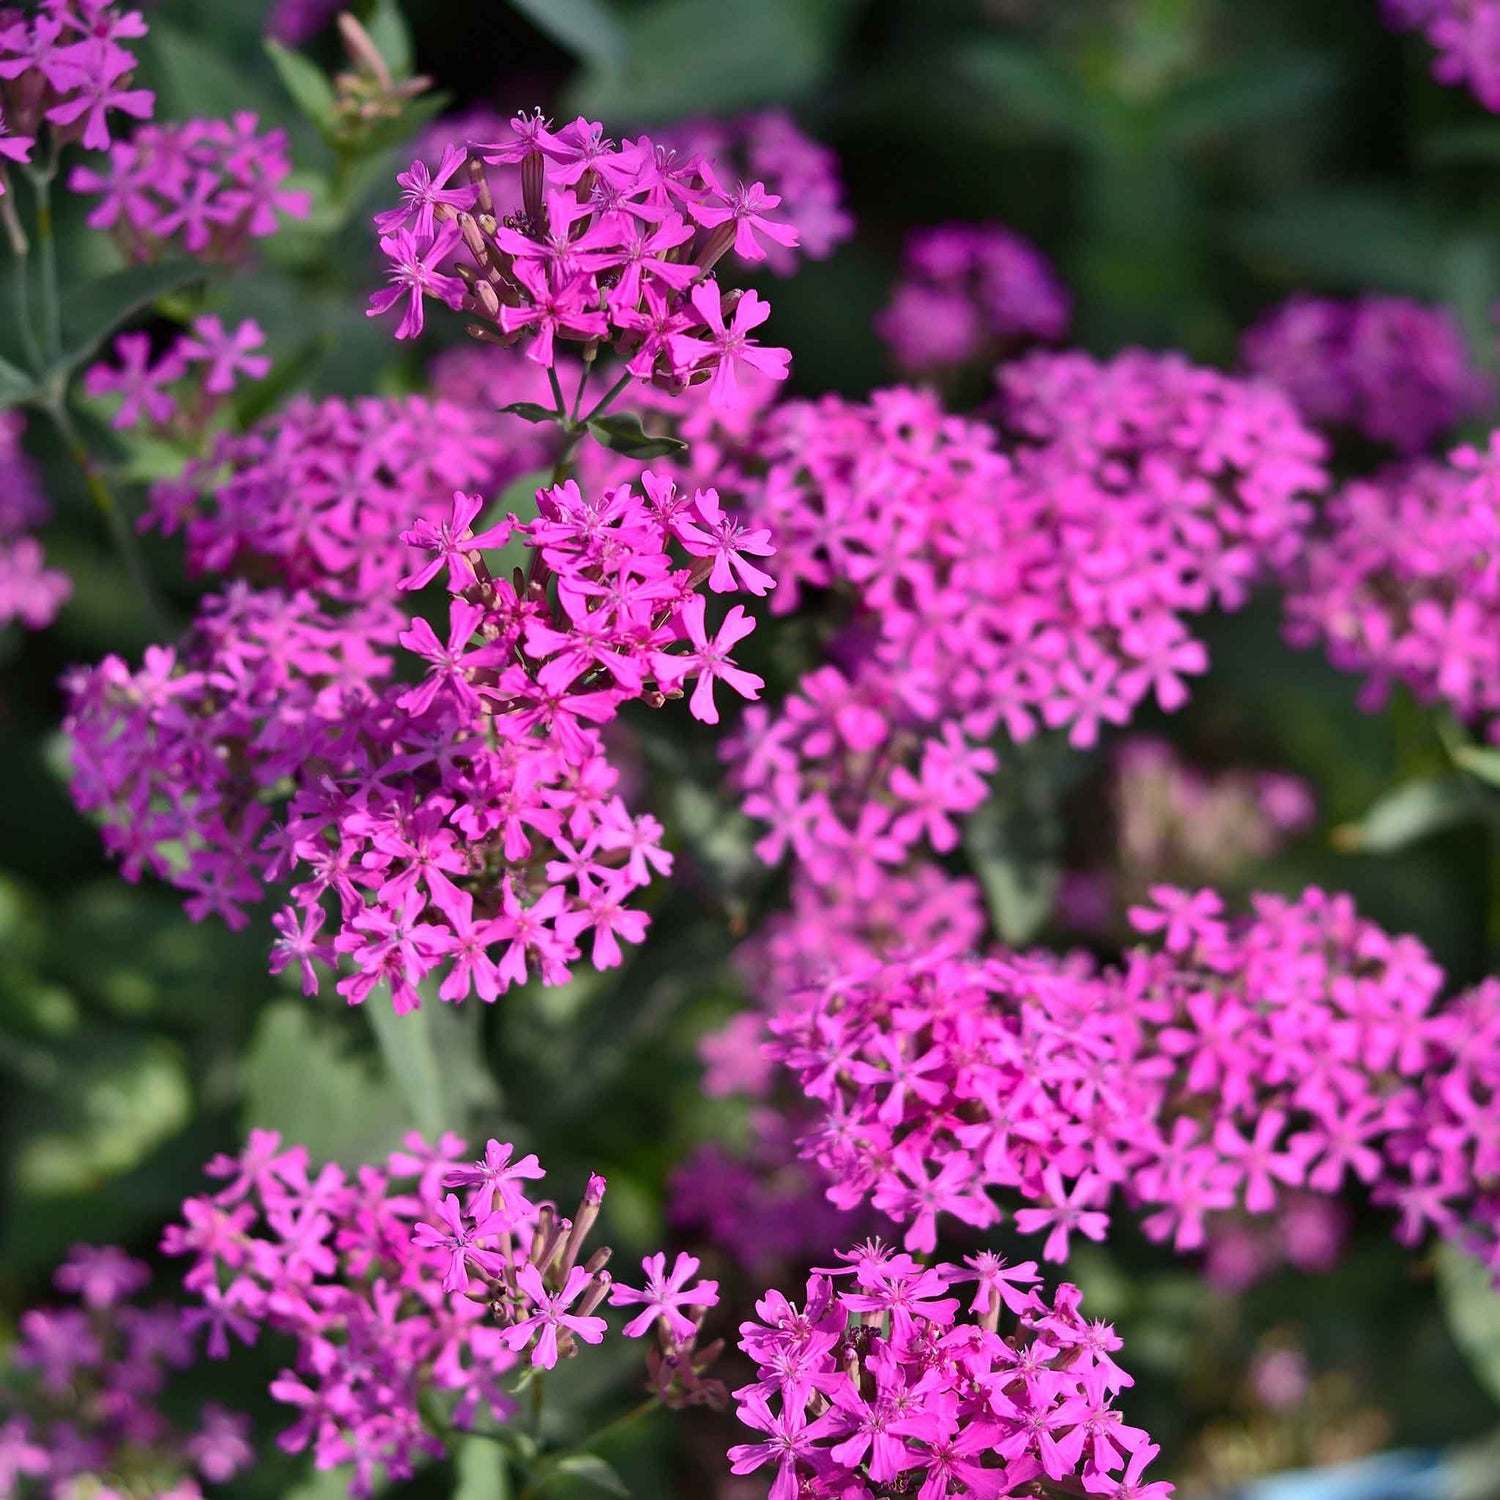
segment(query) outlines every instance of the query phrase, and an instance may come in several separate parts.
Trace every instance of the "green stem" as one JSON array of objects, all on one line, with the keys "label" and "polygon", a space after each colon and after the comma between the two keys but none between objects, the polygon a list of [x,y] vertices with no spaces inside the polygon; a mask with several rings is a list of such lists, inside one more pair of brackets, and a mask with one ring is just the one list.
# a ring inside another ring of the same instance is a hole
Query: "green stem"
[{"label": "green stem", "polygon": [[156,593],[133,530],[122,510],[97,459],[82,440],[66,408],[64,398],[58,394],[41,407],[52,420],[82,477],[96,509],[105,521],[117,548],[148,613],[155,632],[160,639],[167,639],[169,633],[165,612]]},{"label": "green stem", "polygon": [[565,427],[568,423],[568,408],[555,367],[548,365],[547,371],[555,403],[556,415],[559,423]]},{"label": "green stem", "polygon": [[55,362],[61,354],[61,312],[58,288],[57,253],[51,199],[51,185],[56,169],[56,147],[54,143],[46,168],[28,172],[35,199],[36,229],[40,271],[42,338],[46,358],[49,363]]},{"label": "green stem", "polygon": [[585,359],[581,364],[580,373],[571,409],[570,419],[576,424],[578,419],[582,396],[588,380],[592,367],[591,361]]},{"label": "green stem", "polygon": [[634,378],[627,370],[581,421],[584,426],[605,411],[626,388]]},{"label": "green stem", "polygon": [[12,195],[8,193],[0,199],[0,221],[11,249],[14,266],[16,313],[25,353],[34,374],[40,374],[43,368],[43,356],[33,323],[29,279],[29,262],[30,244],[15,209]]},{"label": "green stem", "polygon": [[605,1441],[625,1430],[660,1406],[658,1397],[651,1397],[602,1426],[577,1444],[556,1454],[546,1455],[533,1469],[518,1500],[532,1500],[556,1477],[559,1465],[567,1460],[592,1451]]}]

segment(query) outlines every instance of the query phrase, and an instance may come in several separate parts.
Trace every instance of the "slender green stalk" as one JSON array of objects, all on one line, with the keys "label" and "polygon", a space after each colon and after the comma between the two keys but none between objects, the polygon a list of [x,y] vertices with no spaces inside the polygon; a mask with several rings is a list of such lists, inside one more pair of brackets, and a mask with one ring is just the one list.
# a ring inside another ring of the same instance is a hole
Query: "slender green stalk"
[{"label": "slender green stalk", "polygon": [[568,410],[566,400],[554,366],[548,365],[547,371],[555,403],[556,414],[560,424],[566,426],[568,422]]},{"label": "slender green stalk", "polygon": [[43,404],[42,408],[53,422],[83,480],[96,509],[105,521],[128,572],[143,601],[156,633],[163,638],[168,634],[166,615],[154,588],[133,530],[122,510],[97,459],[84,442],[68,413],[62,395],[57,395]]},{"label": "slender green stalk", "polygon": [[626,388],[634,377],[627,370],[582,420],[584,425],[596,418],[611,406],[614,401]]},{"label": "slender green stalk", "polygon": [[580,372],[571,409],[570,419],[575,425],[578,421],[582,397],[592,369],[592,360],[585,359],[581,364]]},{"label": "slender green stalk", "polygon": [[627,1429],[660,1406],[659,1398],[651,1397],[600,1427],[577,1444],[560,1452],[543,1457],[532,1470],[518,1500],[534,1500],[559,1472],[561,1464],[568,1460],[594,1451],[601,1443]]},{"label": "slender green stalk", "polygon": [[37,249],[40,274],[42,341],[47,363],[55,362],[62,353],[61,310],[58,283],[57,250],[51,198],[51,184],[57,168],[57,149],[54,143],[45,168],[27,172],[34,193],[35,205]]},{"label": "slender green stalk", "polygon": [[14,288],[18,325],[27,360],[33,373],[39,373],[43,366],[42,350],[36,334],[32,316],[29,268],[30,246],[28,238],[15,210],[13,196],[8,193],[0,199],[0,223],[12,252]]}]

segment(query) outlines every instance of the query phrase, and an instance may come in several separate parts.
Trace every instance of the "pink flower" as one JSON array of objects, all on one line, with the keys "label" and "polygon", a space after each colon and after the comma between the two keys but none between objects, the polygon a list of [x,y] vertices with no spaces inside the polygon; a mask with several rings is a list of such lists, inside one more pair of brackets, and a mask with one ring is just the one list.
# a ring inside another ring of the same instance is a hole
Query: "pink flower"
[{"label": "pink flower", "polygon": [[659,1322],[675,1341],[680,1343],[691,1338],[695,1331],[695,1324],[679,1310],[684,1307],[706,1308],[718,1304],[718,1285],[717,1281],[703,1281],[694,1286],[685,1285],[698,1271],[701,1262],[694,1256],[679,1254],[669,1274],[666,1270],[666,1255],[658,1252],[642,1261],[647,1278],[645,1290],[635,1290],[616,1281],[611,1288],[610,1299],[612,1306],[644,1304],[644,1309],[621,1330],[628,1337],[641,1337]]},{"label": "pink flower", "polygon": [[752,289],[743,293],[736,302],[728,327],[724,323],[720,289],[716,282],[699,282],[692,288],[691,301],[700,318],[708,325],[708,339],[677,334],[668,339],[672,361],[683,376],[710,371],[709,398],[712,404],[730,409],[742,399],[736,376],[736,366],[743,365],[774,380],[786,379],[791,355],[786,349],[759,346],[748,338],[750,331],[767,321],[771,311]]}]

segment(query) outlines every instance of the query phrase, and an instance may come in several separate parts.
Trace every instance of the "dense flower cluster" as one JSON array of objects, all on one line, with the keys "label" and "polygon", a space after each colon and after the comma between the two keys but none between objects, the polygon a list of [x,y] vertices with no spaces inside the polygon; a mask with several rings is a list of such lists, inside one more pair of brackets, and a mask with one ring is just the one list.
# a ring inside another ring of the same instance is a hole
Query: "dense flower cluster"
[{"label": "dense flower cluster", "polygon": [[1471,360],[1461,332],[1449,312],[1402,297],[1369,295],[1348,302],[1299,294],[1271,312],[1243,336],[1242,356],[1247,369],[1284,389],[1309,422],[1350,431],[1409,456],[1423,451],[1484,405],[1491,393],[1488,382]]},{"label": "dense flower cluster", "polygon": [[[723,511],[713,490],[686,492],[646,471],[640,494],[625,484],[586,499],[574,481],[539,494],[540,516],[524,525],[511,516],[474,535],[482,501],[459,491],[442,520],[420,519],[404,536],[427,560],[403,583],[416,588],[443,574],[450,594],[446,637],[377,598],[338,617],[309,593],[256,592],[240,583],[210,599],[182,650],[155,649],[135,674],[116,656],[69,680],[75,799],[105,820],[105,837],[132,879],[146,866],[191,892],[190,915],[216,912],[237,925],[266,880],[295,876],[272,968],[298,963],[309,991],[318,984],[312,961],[345,956],[353,970],[338,986],[353,1004],[387,981],[399,1012],[418,1006],[417,982],[443,967],[442,998],[458,1002],[475,990],[488,1001],[535,970],[549,983],[565,979],[586,932],[596,967],[620,963],[620,941],[640,942],[649,919],[628,900],[671,864],[656,819],[627,812],[599,731],[630,699],[660,705],[689,686],[694,717],[716,723],[715,683],[753,698],[762,683],[736,665],[730,652],[754,627],[739,604],[711,629],[701,591],[765,593],[772,581],[752,560],[770,551],[763,532],[746,531]],[[482,556],[514,539],[530,551],[530,575],[493,577]],[[422,682],[385,688],[398,642],[427,669]],[[319,938],[333,897],[339,926],[331,943]],[[271,806],[284,810],[284,823],[271,827]]]},{"label": "dense flower cluster", "polygon": [[904,246],[900,280],[889,304],[877,317],[876,328],[903,373],[918,375],[939,373],[985,359],[991,361],[1034,340],[1056,341],[1066,333],[1070,316],[1070,297],[1041,253],[1025,238],[999,225],[954,223],[913,232]]},{"label": "dense flower cluster", "polygon": [[721,181],[730,176],[749,182],[759,181],[779,199],[778,215],[798,232],[795,247],[770,238],[762,247],[767,267],[780,276],[793,274],[801,257],[824,260],[853,235],[854,221],[845,208],[835,153],[806,136],[784,110],[771,109],[725,119],[697,119],[671,126],[663,135],[663,144],[685,158],[710,161]]},{"label": "dense flower cluster", "polygon": [[[527,358],[553,368],[559,340],[612,349],[626,361],[627,377],[680,389],[704,381],[715,404],[735,405],[741,369],[784,379],[790,358],[786,350],[760,346],[750,335],[769,315],[769,306],[753,291],[725,293],[707,273],[731,250],[746,261],[764,260],[763,240],[789,248],[797,243],[797,231],[774,214],[780,200],[759,182],[726,189],[703,158],[679,162],[645,137],[617,146],[605,137],[602,126],[580,119],[554,133],[542,116],[517,115],[506,141],[446,149],[435,171],[419,160],[400,176],[401,204],[376,218],[392,285],[371,299],[371,316],[401,307],[398,338],[420,334],[428,297],[479,320],[478,333],[507,343],[525,339]],[[490,184],[485,165],[505,168],[498,189]]]},{"label": "dense flower cluster", "polygon": [[1145,899],[1151,885],[1212,885],[1221,892],[1243,881],[1258,862],[1267,859],[1313,824],[1315,804],[1311,787],[1297,776],[1235,767],[1211,773],[1182,760],[1166,739],[1135,734],[1121,744],[1111,761],[1108,794],[1107,844],[1090,850],[1062,881],[1058,903],[1070,925],[1087,932],[1106,932],[1131,904]]},{"label": "dense flower cluster", "polygon": [[533,1154],[515,1158],[512,1146],[491,1139],[480,1161],[466,1160],[467,1143],[450,1134],[431,1144],[414,1135],[380,1168],[365,1166],[351,1175],[332,1163],[314,1173],[304,1147],[284,1147],[276,1132],[253,1131],[240,1156],[215,1158],[206,1171],[225,1186],[183,1204],[183,1221],[168,1228],[161,1245],[166,1254],[193,1258],[184,1283],[202,1302],[189,1316],[208,1331],[208,1354],[223,1358],[234,1340],[253,1344],[265,1326],[296,1340],[296,1359],[270,1386],[273,1397],[297,1409],[297,1419],[278,1439],[283,1450],[312,1452],[318,1469],[353,1464],[352,1495],[369,1496],[382,1468],[389,1479],[409,1478],[420,1461],[446,1451],[433,1423],[436,1406],[445,1428],[469,1429],[482,1411],[504,1423],[515,1408],[506,1378],[522,1361],[544,1370],[603,1340],[609,1326],[597,1311],[604,1302],[640,1309],[622,1331],[629,1338],[657,1335],[650,1359],[654,1390],[675,1404],[717,1399],[714,1383],[700,1378],[711,1349],[696,1348],[703,1313],[717,1301],[716,1282],[691,1283],[699,1263],[682,1255],[668,1273],[664,1256],[647,1257],[643,1290],[612,1281],[607,1248],[582,1255],[604,1197],[605,1180],[593,1176],[571,1221],[528,1188],[546,1175]]},{"label": "dense flower cluster", "polygon": [[158,1401],[173,1375],[196,1361],[199,1325],[193,1314],[170,1302],[145,1303],[137,1299],[150,1280],[149,1268],[113,1246],[76,1246],[55,1272],[54,1283],[68,1304],[33,1308],[23,1314],[0,1381],[0,1494],[7,1496],[151,1495],[162,1500],[201,1500],[200,1479],[219,1485],[252,1462],[248,1420],[210,1403],[202,1404],[195,1431],[180,1430],[163,1414]]},{"label": "dense flower cluster", "polygon": [[[486,487],[494,482],[502,453],[482,410],[421,396],[315,400],[298,396],[247,432],[219,434],[203,459],[190,461],[181,477],[153,485],[147,517],[166,531],[184,530],[189,568],[196,572],[246,572],[349,603],[392,597],[409,561],[398,535],[414,521],[438,523],[450,510],[454,488]],[[233,357],[226,347],[222,364],[212,365],[204,389],[213,390],[215,374]],[[194,345],[206,350],[210,344],[195,324]],[[184,347],[178,344],[162,361],[182,360]],[[140,377],[158,398],[162,381]]]},{"label": "dense flower cluster", "polygon": [[[866,1200],[907,1228],[908,1248],[932,1250],[941,1213],[984,1228],[1001,1217],[989,1190],[1002,1187],[1023,1200],[1013,1219],[1022,1233],[1047,1232],[1046,1258],[1065,1260],[1072,1233],[1103,1239],[1115,1195],[1142,1212],[1145,1233],[1184,1252],[1200,1249],[1214,1215],[1276,1213],[1288,1188],[1335,1194],[1352,1178],[1403,1209],[1402,1234],[1411,1240],[1429,1227],[1493,1251],[1500,1200],[1485,1184],[1494,1161],[1493,1122],[1484,1117],[1495,1084],[1492,993],[1435,1010],[1443,975],[1417,940],[1390,936],[1357,916],[1349,899],[1310,890],[1297,901],[1259,895],[1246,922],[1225,920],[1217,896],[1162,887],[1132,916],[1139,931],[1162,934],[1162,947],[1130,951],[1122,967],[1097,973],[1081,960],[1011,955],[982,961],[916,953],[810,985],[773,1023],[774,1051],[827,1114],[803,1148],[829,1175],[831,1200],[846,1207]],[[1451,1066],[1458,1082],[1434,1104],[1428,1082]]]},{"label": "dense flower cluster", "polygon": [[40,490],[34,470],[20,446],[25,420],[17,413],[0,413],[0,627],[19,621],[25,628],[36,630],[48,626],[71,594],[71,580],[61,571],[47,567],[43,547],[32,531],[47,520],[51,510]]},{"label": "dense flower cluster", "polygon": [[1494,0],[1381,0],[1381,10],[1387,24],[1399,30],[1419,30],[1438,54],[1433,63],[1433,76],[1446,85],[1466,84],[1486,109],[1500,113],[1500,5]]},{"label": "dense flower cluster", "polygon": [[843,883],[862,901],[924,844],[944,853],[959,841],[955,818],[979,805],[995,757],[980,742],[1003,730],[1018,741],[1045,727],[1066,728],[1075,747],[1095,745],[1104,723],[1124,724],[1149,695],[1170,712],[1187,700],[1186,676],[1206,670],[1207,653],[1184,619],[1215,604],[1237,608],[1256,579],[1294,557],[1311,512],[1303,494],[1322,485],[1321,447],[1278,392],[1194,367],[1178,357],[1134,353],[1102,366],[1082,355],[1037,355],[1002,371],[1009,423],[1020,439],[1013,461],[1000,454],[988,426],[946,416],[932,396],[903,389],[877,393],[869,403],[793,403],[771,414],[759,440],[768,471],[746,491],[753,518],[770,529],[779,550],[776,612],[797,608],[805,589],[836,587],[852,595],[857,614],[829,654],[777,711],[755,710],[727,749],[748,811],[772,829],[756,848],[771,863],[790,850],[813,881]]},{"label": "dense flower cluster", "polygon": [[80,5],[71,0],[42,0],[29,12],[8,7],[0,10],[0,102],[10,140],[0,139],[0,156],[23,161],[18,142],[36,137],[45,124],[59,143],[79,141],[90,150],[107,150],[111,144],[111,115],[123,114],[138,120],[150,118],[156,100],[150,91],[130,87],[137,59],[126,43],[139,40],[148,32],[143,15],[100,0]]},{"label": "dense flower cluster", "polygon": [[[874,1500],[878,1495],[911,1494],[925,1500],[1031,1495],[1050,1492],[1108,1496],[1120,1500],[1165,1500],[1173,1486],[1142,1477],[1158,1450],[1144,1430],[1126,1424],[1113,1399],[1134,1381],[1112,1358],[1122,1344],[1111,1325],[1083,1317],[1079,1289],[1064,1283],[1049,1302],[1038,1290],[1035,1262],[1013,1265],[987,1252],[958,1265],[926,1266],[873,1240],[839,1256],[844,1264],[813,1273],[800,1308],[773,1290],[756,1305],[759,1321],[742,1324],[740,1347],[757,1362],[757,1379],[735,1392],[740,1420],[757,1438],[728,1452],[735,1474],[775,1467],[770,1500]],[[966,1309],[953,1290],[975,1284]]]},{"label": "dense flower cluster", "polygon": [[114,142],[103,167],[75,166],[68,180],[71,190],[101,199],[88,216],[90,227],[110,231],[128,259],[143,261],[159,260],[178,248],[206,262],[233,262],[243,259],[253,241],[276,234],[284,216],[304,219],[312,209],[309,194],[283,185],[292,169],[284,130],[259,131],[255,114],[240,113],[227,120],[213,118],[144,126],[127,141]]},{"label": "dense flower cluster", "polygon": [[1322,641],[1336,667],[1366,676],[1361,699],[1368,708],[1382,704],[1392,684],[1404,683],[1425,703],[1446,702],[1459,717],[1480,725],[1491,740],[1500,740],[1500,457],[1500,442],[1493,441],[1488,451],[1460,450],[1447,465],[1428,460],[1349,483],[1328,503],[1322,528],[1292,575],[1286,601],[1286,631],[1291,642],[1304,647]]}]

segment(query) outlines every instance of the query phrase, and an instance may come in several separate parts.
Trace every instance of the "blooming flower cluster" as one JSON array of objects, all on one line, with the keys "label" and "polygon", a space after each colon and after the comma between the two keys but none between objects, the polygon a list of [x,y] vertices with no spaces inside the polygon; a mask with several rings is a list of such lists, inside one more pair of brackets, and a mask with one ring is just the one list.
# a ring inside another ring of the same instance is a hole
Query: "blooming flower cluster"
[{"label": "blooming flower cluster", "polygon": [[78,165],[67,180],[71,190],[101,199],[88,216],[90,227],[111,232],[127,258],[144,262],[162,259],[178,247],[199,259],[218,263],[242,261],[253,241],[276,234],[283,216],[305,219],[312,206],[308,193],[284,185],[292,169],[284,130],[259,131],[255,114],[239,113],[228,120],[213,118],[141,127],[128,141],[113,142],[106,162],[99,167]]},{"label": "blooming flower cluster", "polygon": [[45,124],[60,145],[79,140],[89,150],[105,150],[111,146],[112,116],[123,114],[138,120],[150,118],[155,100],[151,91],[130,87],[138,59],[126,44],[146,36],[148,27],[141,13],[99,0],[80,5],[71,0],[42,0],[28,11],[10,8],[0,11],[0,113],[9,124],[0,128],[0,157],[25,161],[21,143],[37,136]]},{"label": "blooming flower cluster", "polygon": [[46,566],[44,550],[32,531],[47,520],[51,511],[40,491],[34,471],[20,444],[25,421],[17,412],[0,413],[0,628],[17,621],[28,630],[42,629],[50,623],[71,594],[71,582],[66,574]]},{"label": "blooming flower cluster", "polygon": [[1438,54],[1433,63],[1433,76],[1446,85],[1466,84],[1485,109],[1500,113],[1500,5],[1494,0],[1381,0],[1381,12],[1387,24],[1399,30],[1419,30]]},{"label": "blooming flower cluster", "polygon": [[[346,956],[353,970],[338,986],[353,1004],[387,981],[399,1012],[418,1006],[417,982],[442,965],[444,1000],[492,999],[535,969],[547,983],[565,979],[587,932],[596,967],[620,963],[620,941],[640,942],[649,922],[629,898],[672,865],[655,818],[626,811],[599,730],[632,698],[659,706],[690,684],[693,716],[716,722],[715,683],[753,698],[762,684],[730,655],[754,626],[738,604],[711,630],[701,591],[765,593],[773,581],[750,559],[770,552],[763,532],[746,531],[723,511],[713,490],[686,492],[646,471],[640,494],[625,484],[586,499],[574,481],[539,494],[540,516],[524,525],[511,516],[474,535],[481,499],[458,492],[443,520],[420,519],[404,536],[427,560],[403,582],[414,589],[443,574],[450,594],[446,637],[377,596],[337,617],[308,592],[255,591],[239,583],[209,600],[181,651],[156,648],[136,674],[115,656],[69,681],[77,801],[105,818],[105,837],[132,879],[146,866],[191,892],[190,915],[216,912],[237,925],[266,880],[294,875],[293,904],[279,915],[275,971],[296,960],[309,992],[318,984],[312,961]],[[515,540],[530,551],[530,575],[493,577],[482,555]],[[398,642],[427,668],[422,682],[385,688]],[[319,939],[329,896],[337,901],[339,928],[331,944]],[[281,807],[286,821],[272,829],[270,807]],[[340,597],[339,574],[322,591]]]},{"label": "blooming flower cluster", "polygon": [[[707,274],[730,251],[751,262],[765,259],[763,240],[789,248],[797,243],[796,231],[774,214],[780,200],[759,182],[726,189],[707,160],[679,161],[644,137],[618,146],[604,136],[602,126],[580,119],[554,133],[542,116],[518,115],[506,141],[446,149],[435,171],[418,159],[398,180],[404,192],[399,206],[376,217],[392,285],[371,299],[371,316],[401,307],[398,338],[421,333],[427,297],[468,313],[482,337],[526,342],[526,356],[543,367],[554,367],[559,340],[585,345],[589,355],[606,346],[625,359],[628,376],[645,383],[657,379],[675,389],[706,381],[715,404],[735,405],[741,369],[780,379],[788,372],[788,351],[761,346],[749,335],[769,317],[769,306],[753,291],[725,293]],[[506,168],[497,193],[485,166]],[[519,185],[519,209],[506,211]]]},{"label": "blooming flower cluster", "polygon": [[888,306],[877,317],[876,328],[903,373],[921,375],[940,373],[985,359],[992,360],[1035,340],[1054,341],[1066,334],[1070,316],[1070,298],[1045,258],[1029,241],[1000,225],[952,223],[917,231],[908,237],[903,253],[901,277]]},{"label": "blooming flower cluster", "polygon": [[120,334],[112,344],[113,362],[100,361],[84,371],[84,393],[96,399],[118,399],[110,424],[120,430],[141,429],[189,443],[206,431],[240,379],[260,380],[270,372],[271,359],[257,352],[265,343],[264,333],[252,319],[227,329],[219,317],[209,314],[194,319],[189,332],[179,334],[159,355],[153,356],[151,336],[143,332]]},{"label": "blooming flower cluster", "polygon": [[1245,334],[1241,354],[1247,369],[1285,390],[1308,422],[1346,430],[1405,455],[1417,455],[1485,405],[1491,394],[1489,383],[1471,360],[1462,334],[1449,312],[1402,297],[1370,295],[1348,301],[1300,295],[1277,307]]},{"label": "blooming flower cluster", "polygon": [[[398,535],[413,522],[439,522],[450,510],[454,488],[484,487],[494,482],[502,451],[480,410],[421,396],[315,400],[297,397],[245,433],[220,433],[202,459],[190,462],[181,477],[155,484],[151,492],[147,517],[166,531],[184,530],[189,568],[198,573],[236,571],[263,576],[346,603],[392,597],[409,561]],[[192,339],[178,344],[158,363],[209,360],[205,391],[231,376],[244,342],[239,335],[208,335],[198,322]],[[116,388],[140,387],[146,400],[161,396],[161,380],[136,375],[127,363]],[[174,407],[146,408],[158,421]],[[124,335],[121,344],[145,335]]]},{"label": "blooming flower cluster", "polygon": [[1393,683],[1405,683],[1423,703],[1446,702],[1459,717],[1479,725],[1490,739],[1500,741],[1500,458],[1500,441],[1492,440],[1489,450],[1460,449],[1447,464],[1427,460],[1349,483],[1329,501],[1320,531],[1291,575],[1285,605],[1287,638],[1302,647],[1322,641],[1335,667],[1366,677],[1361,700],[1367,708],[1381,704]]},{"label": "blooming flower cluster", "polygon": [[[1494,995],[1489,989],[1438,1010],[1442,973],[1416,939],[1390,936],[1358,916],[1348,898],[1310,890],[1297,901],[1258,895],[1248,921],[1227,921],[1215,894],[1162,887],[1132,917],[1139,931],[1162,934],[1160,949],[1135,948],[1120,968],[1096,972],[1079,960],[1010,955],[983,961],[915,953],[810,985],[773,1023],[774,1051],[827,1113],[803,1148],[829,1175],[831,1201],[846,1207],[866,1200],[907,1228],[908,1249],[931,1251],[941,1213],[984,1228],[1001,1217],[989,1189],[1005,1188],[1025,1203],[1013,1215],[1022,1233],[1046,1232],[1046,1258],[1065,1260],[1073,1233],[1103,1239],[1115,1195],[1142,1212],[1145,1234],[1185,1252],[1200,1249],[1215,1215],[1277,1213],[1288,1188],[1336,1195],[1351,1178],[1402,1209],[1401,1236],[1412,1241],[1429,1228],[1482,1248],[1492,1263],[1500,1203],[1493,1189],[1493,1121],[1484,1117],[1494,1086]],[[1430,1085],[1450,1069],[1458,1080],[1450,1094]]]},{"label": "blooming flower cluster", "polygon": [[1267,859],[1314,822],[1315,804],[1311,787],[1297,776],[1234,767],[1211,773],[1182,760],[1166,739],[1136,734],[1123,742],[1111,760],[1108,794],[1110,814],[1104,847],[1092,850],[1063,880],[1058,902],[1071,925],[1085,932],[1105,932],[1156,884],[1188,885],[1211,884],[1221,892],[1243,882],[1257,862]]},{"label": "blooming flower cluster", "polygon": [[672,126],[663,134],[663,144],[683,157],[710,161],[721,179],[732,174],[743,181],[759,181],[780,200],[777,216],[797,230],[795,247],[770,238],[762,247],[767,267],[780,276],[793,274],[801,257],[824,260],[853,235],[854,221],[844,206],[837,159],[833,152],[805,135],[785,111],[773,109],[722,119],[696,119]]},{"label": "blooming flower cluster", "polygon": [[150,1281],[149,1268],[113,1246],[76,1246],[53,1275],[68,1304],[32,1308],[20,1317],[17,1338],[0,1373],[0,1495],[9,1496],[151,1495],[162,1500],[201,1500],[200,1478],[214,1485],[225,1481],[252,1462],[248,1420],[208,1402],[201,1406],[195,1431],[182,1431],[165,1417],[158,1401],[173,1375],[196,1361],[199,1325],[193,1314],[170,1302],[146,1304],[137,1298]]},{"label": "blooming flower cluster", "polygon": [[699,1264],[690,1256],[646,1258],[644,1288],[613,1282],[608,1248],[582,1256],[605,1195],[604,1179],[593,1176],[571,1221],[529,1186],[546,1176],[536,1158],[491,1139],[479,1161],[466,1160],[466,1142],[450,1134],[431,1144],[414,1135],[379,1168],[366,1165],[350,1175],[334,1163],[314,1172],[304,1147],[284,1147],[276,1132],[253,1131],[239,1156],[215,1158],[205,1170],[224,1186],[183,1204],[183,1219],[164,1234],[163,1252],[193,1259],[184,1283],[202,1304],[188,1316],[207,1331],[208,1354],[224,1358],[235,1340],[250,1345],[265,1327],[295,1339],[296,1360],[273,1381],[271,1395],[296,1409],[296,1420],[277,1440],[287,1452],[311,1451],[318,1469],[353,1464],[352,1495],[369,1496],[381,1469],[390,1480],[409,1477],[422,1460],[445,1452],[440,1430],[471,1428],[482,1412],[503,1423],[515,1410],[506,1376],[524,1362],[544,1370],[603,1340],[609,1326],[598,1310],[605,1302],[639,1309],[621,1332],[630,1339],[656,1335],[650,1357],[652,1388],[674,1405],[718,1399],[718,1389],[701,1375],[714,1350],[696,1345],[703,1314],[718,1301],[715,1282],[692,1282]]},{"label": "blooming flower cluster", "polygon": [[946,416],[933,396],[897,388],[858,406],[832,397],[773,411],[759,440],[767,472],[746,491],[752,517],[770,530],[779,549],[776,612],[795,609],[805,589],[837,587],[851,596],[857,613],[829,654],[777,711],[754,711],[727,749],[749,813],[771,825],[756,852],[773,863],[789,849],[812,880],[844,884],[866,901],[886,874],[927,845],[942,854],[958,843],[957,817],[979,805],[995,757],[978,742],[1002,729],[1020,742],[1045,727],[1067,728],[1072,745],[1092,747],[1106,722],[1122,726],[1149,695],[1170,712],[1187,701],[1186,677],[1207,669],[1207,651],[1189,632],[1186,615],[1242,604],[1253,581],[1292,559],[1311,513],[1303,494],[1322,485],[1321,446],[1278,392],[1194,367],[1178,357],[1131,353],[1103,367],[1083,355],[1036,355],[1001,372],[1010,426],[1019,437],[1013,461],[1000,454],[989,426]]},{"label": "blooming flower cluster", "polygon": [[[801,1307],[772,1290],[755,1307],[759,1321],[742,1324],[740,1347],[757,1362],[756,1380],[735,1392],[739,1418],[757,1437],[728,1452],[736,1475],[774,1466],[770,1500],[874,1500],[878,1495],[907,1494],[930,1500],[1060,1493],[1108,1496],[1118,1500],[1165,1500],[1173,1486],[1143,1477],[1157,1450],[1144,1430],[1128,1425],[1113,1400],[1133,1379],[1113,1360],[1122,1343],[1110,1325],[1083,1317],[1079,1289],[1064,1283],[1049,1301],[1038,1291],[1035,1262],[1012,1265],[989,1252],[956,1264],[927,1266],[874,1240],[839,1255],[844,1264],[811,1275]],[[967,1305],[953,1290],[974,1283]]]}]

